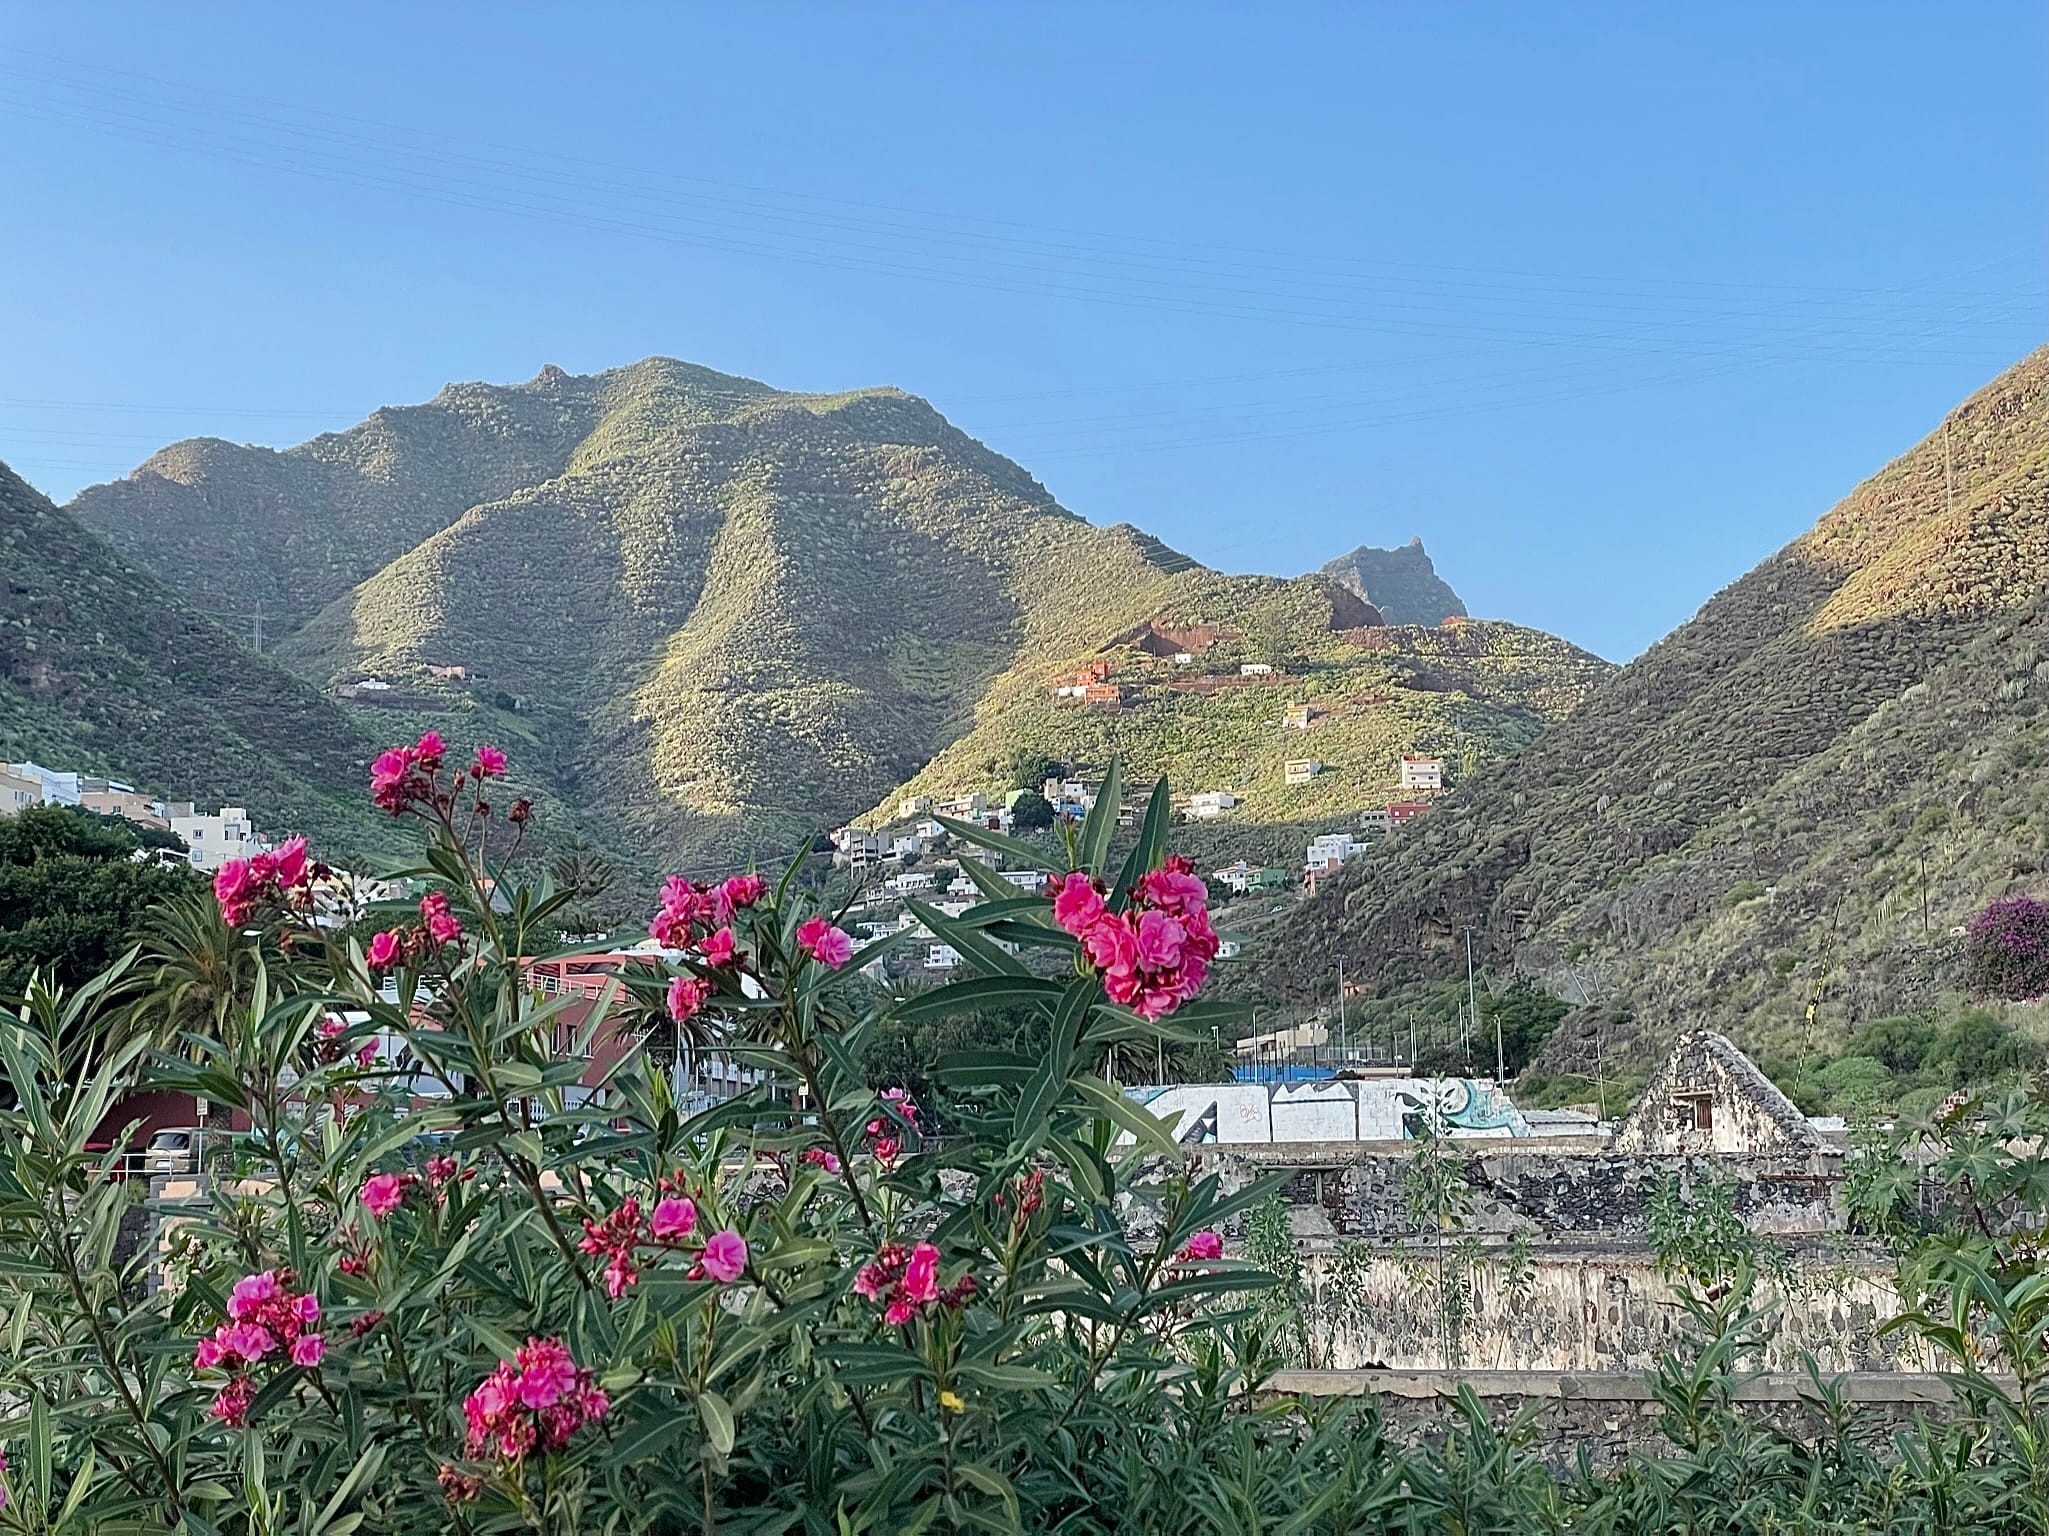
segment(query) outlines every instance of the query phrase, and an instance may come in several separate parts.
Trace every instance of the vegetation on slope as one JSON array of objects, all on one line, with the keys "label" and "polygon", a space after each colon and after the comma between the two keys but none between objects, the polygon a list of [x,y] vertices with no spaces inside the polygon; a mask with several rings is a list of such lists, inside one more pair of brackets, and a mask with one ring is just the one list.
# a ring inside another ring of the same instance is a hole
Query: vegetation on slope
[{"label": "vegetation on slope", "polygon": [[165,797],[245,805],[265,832],[304,831],[338,854],[376,844],[380,835],[361,804],[360,777],[369,755],[364,739],[334,703],[241,646],[232,635],[134,566],[0,465],[0,759],[33,758],[48,766],[113,776]]},{"label": "vegetation on slope", "polygon": [[[1065,511],[1023,470],[960,433],[926,403],[889,388],[805,397],[654,358],[584,380],[551,372],[519,387],[453,386],[429,406],[380,413],[360,427],[277,455],[204,444],[169,450],[128,481],[82,494],[79,509],[143,549],[169,580],[218,603],[210,574],[229,543],[262,547],[279,567],[279,600],[299,605],[278,658],[324,688],[375,678],[395,686],[353,699],[379,737],[436,725],[454,741],[513,739],[546,774],[539,798],[580,809],[582,822],[638,884],[659,869],[767,857],[894,795],[903,781],[979,773],[986,742],[1044,735],[1054,756],[1128,750],[1138,772],[1249,780],[1259,816],[1323,816],[1356,810],[1391,772],[1392,754],[1425,739],[1509,751],[1575,698],[1603,665],[1548,638],[1475,627],[1498,650],[1420,631],[1384,655],[1346,645],[1332,627],[1371,616],[1329,581],[1221,577],[1131,527],[1098,528]],[[1297,684],[1340,719],[1363,690],[1388,694],[1378,723],[1343,740],[1337,774],[1301,799],[1253,785],[1280,761],[1271,697],[1157,698],[1133,712],[1131,741],[1053,715],[1049,675],[1160,617],[1226,626],[1237,650],[1299,663]]]},{"label": "vegetation on slope", "polygon": [[[2049,464],[2049,357],[2037,353],[1954,411],[1945,427],[1855,491],[1811,532],[1729,588],[1520,757],[1483,773],[1304,910],[1294,939],[1315,951],[1348,950],[1359,972],[1398,981],[1445,974],[1468,923],[1489,963],[1537,976],[1580,1007],[1548,1045],[1543,1066],[1584,1070],[1594,1052],[1649,1054],[1685,1024],[1707,1020],[1767,1056],[1850,1050],[1859,1027],[1911,1007],[1954,1010],[1959,926],[1996,894],[2042,887],[2049,850],[2049,797],[2041,773],[2049,692],[2049,537],[2044,480]],[[1294,987],[1284,966],[1262,977],[1278,993]]]}]

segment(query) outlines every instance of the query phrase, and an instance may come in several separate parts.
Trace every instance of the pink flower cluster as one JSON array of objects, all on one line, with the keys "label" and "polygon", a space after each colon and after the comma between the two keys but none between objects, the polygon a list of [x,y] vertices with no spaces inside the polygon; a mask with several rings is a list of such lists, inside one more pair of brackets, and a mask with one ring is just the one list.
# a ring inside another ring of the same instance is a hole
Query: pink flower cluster
[{"label": "pink flower cluster", "polygon": [[[606,1258],[605,1278],[607,1294],[615,1300],[639,1280],[642,1248],[685,1249],[700,1223],[696,1202],[680,1192],[680,1180],[663,1178],[658,1199],[644,1221],[640,1200],[630,1196],[601,1219],[583,1219],[584,1235],[579,1244],[583,1253]],[[688,1278],[701,1279],[707,1276],[723,1285],[740,1280],[747,1266],[747,1243],[736,1231],[726,1229],[710,1234],[698,1249]]]},{"label": "pink flower cluster", "polygon": [[693,976],[679,975],[671,980],[666,999],[667,1012],[674,1021],[681,1024],[696,1016],[715,993],[715,989],[710,982]]},{"label": "pink flower cluster", "polygon": [[767,891],[764,877],[750,873],[732,876],[714,885],[698,885],[681,876],[671,876],[663,885],[658,912],[649,924],[649,934],[665,948],[688,949],[701,938],[711,939],[730,951],[731,937],[719,942],[716,932],[730,923],[735,912],[753,907]]},{"label": "pink flower cluster", "polygon": [[798,926],[795,936],[798,945],[809,952],[813,959],[831,969],[839,969],[849,961],[854,951],[850,935],[821,917],[814,916]]},{"label": "pink flower cluster", "polygon": [[491,1454],[508,1463],[517,1463],[533,1449],[549,1452],[562,1449],[583,1425],[603,1420],[609,1410],[609,1400],[590,1370],[578,1366],[560,1339],[529,1338],[510,1362],[502,1362],[463,1402],[467,1427],[466,1454],[474,1458]]},{"label": "pink flower cluster", "polygon": [[939,1249],[926,1241],[909,1248],[893,1243],[882,1245],[875,1257],[858,1271],[851,1287],[857,1295],[883,1305],[885,1322],[891,1326],[903,1326],[922,1310],[934,1305],[957,1311],[979,1289],[973,1275],[962,1275],[951,1286],[942,1288],[939,1282]]},{"label": "pink flower cluster", "polygon": [[1181,1262],[1206,1262],[1221,1259],[1223,1251],[1223,1243],[1221,1235],[1213,1229],[1204,1229],[1193,1233],[1179,1254]]},{"label": "pink flower cluster", "polygon": [[[865,1129],[871,1150],[878,1160],[886,1166],[893,1164],[901,1151],[901,1141],[895,1133],[896,1127],[890,1119],[879,1116],[868,1120]],[[919,1107],[903,1087],[893,1087],[883,1092],[882,1098],[913,1131],[923,1133]]]},{"label": "pink flower cluster", "polygon": [[422,897],[419,907],[427,934],[435,945],[449,945],[459,940],[463,932],[462,923],[453,915],[447,893],[436,889]]},{"label": "pink flower cluster", "polygon": [[1207,889],[1186,858],[1171,855],[1162,867],[1142,875],[1124,913],[1111,913],[1101,889],[1085,870],[1068,873],[1052,900],[1056,923],[1079,940],[1088,963],[1102,975],[1107,996],[1152,1021],[1165,1016],[1198,994],[1220,943],[1207,914]]},{"label": "pink flower cluster", "polygon": [[274,850],[262,852],[249,859],[231,859],[224,863],[214,877],[213,889],[223,920],[229,927],[238,928],[247,923],[258,905],[306,898],[313,872],[308,863],[304,837],[293,837]]},{"label": "pink flower cluster", "polygon": [[[340,1017],[328,1015],[317,1028],[313,1049],[314,1060],[320,1065],[331,1065],[341,1060],[346,1050],[343,1040],[347,1030],[346,1022]],[[368,1068],[375,1061],[376,1045],[375,1040],[367,1040],[358,1049],[354,1056],[359,1067]]]},{"label": "pink flower cluster", "polygon": [[213,1417],[235,1428],[244,1424],[257,1388],[244,1368],[258,1364],[275,1351],[283,1350],[294,1367],[316,1368],[324,1357],[325,1339],[320,1333],[311,1331],[321,1315],[320,1304],[314,1295],[291,1290],[291,1271],[266,1271],[245,1276],[234,1285],[227,1306],[227,1317],[210,1336],[197,1341],[193,1367],[200,1370],[226,1369],[234,1373],[209,1410]]}]

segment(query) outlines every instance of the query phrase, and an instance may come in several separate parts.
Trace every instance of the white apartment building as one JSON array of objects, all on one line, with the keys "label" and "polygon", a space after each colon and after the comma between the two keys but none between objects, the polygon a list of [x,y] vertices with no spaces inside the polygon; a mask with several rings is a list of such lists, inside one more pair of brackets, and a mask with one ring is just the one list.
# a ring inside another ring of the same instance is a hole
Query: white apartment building
[{"label": "white apartment building", "polygon": [[1190,796],[1188,815],[1196,819],[1214,819],[1240,804],[1239,798],[1230,792],[1219,790],[1206,790]]},{"label": "white apartment building", "polygon": [[194,868],[208,872],[218,871],[228,860],[249,857],[262,850],[263,844],[244,807],[225,807],[213,815],[198,813],[189,802],[168,807],[170,830],[188,845],[189,861]]},{"label": "white apartment building", "polygon": [[1444,760],[1440,758],[1404,755],[1400,761],[1400,787],[1406,791],[1436,792],[1443,789]]},{"label": "white apartment building", "polygon": [[32,761],[0,764],[12,776],[31,781],[37,785],[39,797],[36,803],[77,806],[80,801],[81,787],[79,774],[48,769]]},{"label": "white apartment building", "polygon": [[1044,871],[1033,869],[1002,871],[1002,879],[1028,892],[1037,893],[1044,891],[1047,884],[1047,876]]},{"label": "white apartment building", "polygon": [[1211,879],[1241,895],[1246,891],[1254,869],[1248,861],[1241,858],[1231,865],[1212,871]]}]

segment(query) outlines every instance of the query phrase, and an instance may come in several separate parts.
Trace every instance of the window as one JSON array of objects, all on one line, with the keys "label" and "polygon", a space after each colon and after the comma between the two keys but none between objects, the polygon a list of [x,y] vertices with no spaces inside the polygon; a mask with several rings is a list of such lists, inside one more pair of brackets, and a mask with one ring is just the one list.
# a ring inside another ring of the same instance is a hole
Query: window
[{"label": "window", "polygon": [[1681,1128],[1690,1128],[1697,1131],[1710,1131],[1713,1127],[1713,1099],[1711,1094],[1693,1094],[1676,1097],[1674,1103],[1674,1119]]}]

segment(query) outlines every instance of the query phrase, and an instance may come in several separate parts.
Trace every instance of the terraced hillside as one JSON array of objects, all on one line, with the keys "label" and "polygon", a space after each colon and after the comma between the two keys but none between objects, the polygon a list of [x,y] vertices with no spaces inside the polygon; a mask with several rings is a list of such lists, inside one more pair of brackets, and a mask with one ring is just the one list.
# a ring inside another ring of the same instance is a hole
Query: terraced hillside
[{"label": "terraced hillside", "polygon": [[266,832],[305,831],[329,857],[367,851],[383,841],[362,789],[370,749],[365,738],[338,705],[239,642],[0,465],[0,759],[32,758],[50,766],[120,777],[168,797],[246,805]]},{"label": "terraced hillside", "polygon": [[[1853,492],[1808,533],[1711,600],[1695,618],[1593,693],[1582,708],[1519,757],[1486,770],[1303,909],[1292,939],[1305,952],[1347,951],[1358,972],[1393,982],[1442,974],[1470,923],[1491,962],[1533,974],[1582,1006],[1546,1049],[1550,1069],[1580,1065],[1595,1051],[1648,1053],[1680,1027],[1708,1021],[1756,1050],[1788,1052],[1851,1041],[1862,1024],[1929,1004],[1957,981],[1956,926],[1988,899],[2010,889],[2049,890],[2049,619],[2049,354],[2034,354],[1956,409],[1937,431]],[[1261,980],[1282,995],[1299,987],[1289,967],[1272,964]]]},{"label": "terraced hillside", "polygon": [[[224,562],[256,565],[290,624],[276,658],[349,702],[384,737],[434,724],[456,742],[500,739],[636,873],[778,852],[891,796],[906,780],[939,781],[1013,740],[1086,757],[1112,749],[1195,782],[1244,779],[1261,815],[1338,808],[1387,778],[1396,746],[1469,734],[1485,754],[1512,749],[1574,700],[1603,665],[1548,638],[1477,625],[1462,637],[1418,631],[1387,652],[1369,652],[1339,632],[1374,622],[1372,610],[1330,579],[1222,578],[1132,527],[1096,527],[1062,508],[1027,472],[954,429],[931,405],[891,388],[797,396],[661,358],[584,379],[549,370],[520,386],[453,385],[430,405],[379,412],[361,426],[281,453],[208,442],[168,448],[126,481],[81,493],[77,510],[198,601],[245,612],[249,594],[221,582]],[[1047,677],[1158,621],[1206,623],[1231,633],[1214,657],[1271,653],[1284,675],[1258,692],[1198,701],[1160,687],[1109,735],[1053,707]],[[1337,771],[1305,798],[1267,794],[1266,766],[1281,744],[1255,717],[1292,687],[1321,702]]]}]

